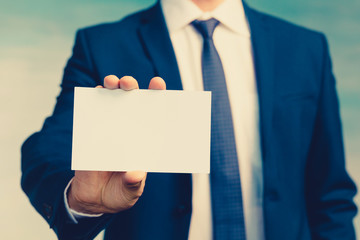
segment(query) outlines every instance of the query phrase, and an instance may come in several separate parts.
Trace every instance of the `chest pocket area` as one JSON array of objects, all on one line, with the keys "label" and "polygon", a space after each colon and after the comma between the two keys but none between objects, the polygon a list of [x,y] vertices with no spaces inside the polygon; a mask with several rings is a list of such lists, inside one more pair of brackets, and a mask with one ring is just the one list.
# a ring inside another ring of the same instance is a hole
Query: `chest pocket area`
[{"label": "chest pocket area", "polygon": [[292,93],[280,94],[275,96],[273,121],[274,135],[275,133],[274,139],[276,139],[279,146],[286,146],[286,149],[283,149],[280,155],[288,161],[295,163],[305,158],[308,151],[312,136],[314,124],[316,119],[316,114],[318,102],[317,96],[309,92],[296,92]]}]

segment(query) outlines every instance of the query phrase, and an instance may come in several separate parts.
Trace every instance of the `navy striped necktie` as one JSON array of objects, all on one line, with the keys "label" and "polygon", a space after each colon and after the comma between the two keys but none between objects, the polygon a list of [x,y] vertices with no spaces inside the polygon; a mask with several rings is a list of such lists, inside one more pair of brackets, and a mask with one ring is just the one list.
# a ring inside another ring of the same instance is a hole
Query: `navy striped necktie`
[{"label": "navy striped necktie", "polygon": [[234,133],[231,111],[224,72],[220,58],[214,45],[212,36],[215,28],[220,22],[213,18],[206,21],[202,21],[196,20],[192,23],[195,28],[203,37],[202,68],[204,90],[212,92],[211,134],[211,174],[210,172],[213,224],[213,238],[217,240],[245,240],[245,229],[243,211],[241,187]]}]

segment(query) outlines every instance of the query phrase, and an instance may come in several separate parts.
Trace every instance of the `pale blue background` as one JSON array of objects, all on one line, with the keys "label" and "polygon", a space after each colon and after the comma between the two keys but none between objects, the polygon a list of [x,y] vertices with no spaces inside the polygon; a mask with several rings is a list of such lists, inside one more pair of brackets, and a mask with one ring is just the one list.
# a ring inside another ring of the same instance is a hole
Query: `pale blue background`
[{"label": "pale blue background", "polygon": [[[20,145],[27,136],[40,128],[45,117],[51,113],[55,101],[55,97],[59,91],[59,85],[66,60],[70,55],[76,29],[101,22],[117,20],[128,13],[152,4],[155,0],[110,0],[106,1],[90,0],[80,0],[76,1],[64,0],[0,0],[0,115],[0,162],[1,166],[0,183],[0,211],[2,216],[0,220],[0,239],[55,239],[54,235],[45,222],[33,209],[20,188],[20,155],[19,151]],[[295,23],[325,32],[329,40],[334,66],[334,71],[338,81],[338,89],[340,97],[347,158],[347,168],[356,182],[360,185],[360,93],[360,0],[346,0],[342,1],[332,0],[248,0],[249,4],[260,10],[285,18]],[[360,221],[358,216],[355,223],[360,235]],[[355,201],[360,202],[358,196]]]}]

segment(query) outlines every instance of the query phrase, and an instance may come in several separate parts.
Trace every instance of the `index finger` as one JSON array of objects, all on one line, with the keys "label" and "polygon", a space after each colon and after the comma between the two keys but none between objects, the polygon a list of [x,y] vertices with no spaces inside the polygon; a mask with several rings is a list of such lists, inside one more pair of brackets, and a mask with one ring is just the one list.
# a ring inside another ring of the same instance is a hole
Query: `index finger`
[{"label": "index finger", "polygon": [[160,90],[166,90],[166,84],[164,80],[160,77],[155,77],[153,78],[152,78],[149,84],[149,89]]}]

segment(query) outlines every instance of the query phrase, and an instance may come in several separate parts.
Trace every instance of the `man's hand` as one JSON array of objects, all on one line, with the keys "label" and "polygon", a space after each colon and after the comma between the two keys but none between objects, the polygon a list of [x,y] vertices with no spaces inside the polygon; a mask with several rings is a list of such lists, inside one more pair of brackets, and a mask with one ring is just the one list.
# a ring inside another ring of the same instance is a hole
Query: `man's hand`
[{"label": "man's hand", "polygon": [[[75,176],[72,182],[67,195],[70,208],[79,212],[92,214],[105,213],[116,213],[131,208],[137,201],[142,194],[145,185],[146,173],[141,171],[127,172],[115,172],[93,171],[75,171]],[[113,75],[110,75],[104,78],[104,87],[110,89],[116,89],[131,90],[139,88],[137,81],[133,77],[126,76],[120,79]],[[154,77],[149,84],[149,89],[165,90],[166,86],[164,80],[158,77]],[[97,86],[98,88],[102,88],[102,86]],[[121,158],[121,152],[118,157]],[[124,127],[122,126],[113,126],[116,127]]]}]

